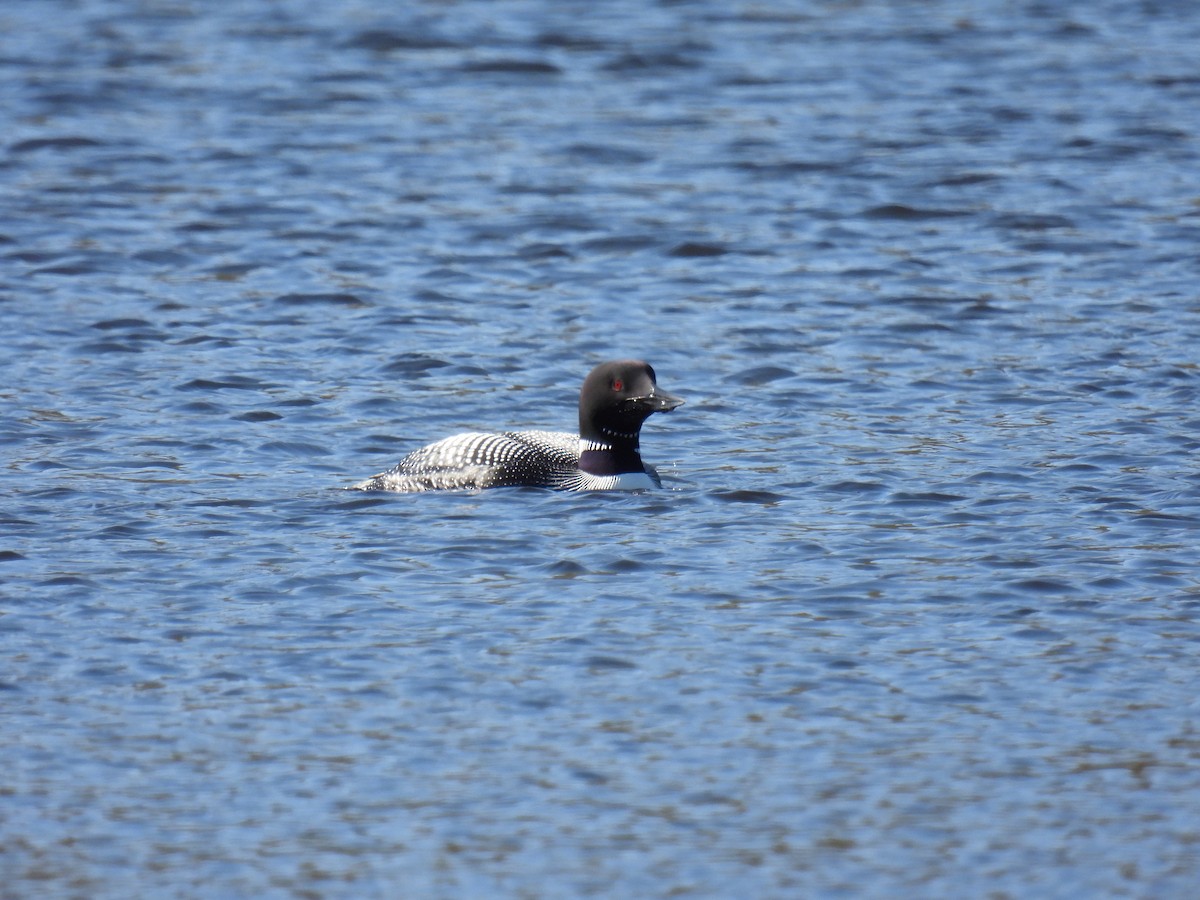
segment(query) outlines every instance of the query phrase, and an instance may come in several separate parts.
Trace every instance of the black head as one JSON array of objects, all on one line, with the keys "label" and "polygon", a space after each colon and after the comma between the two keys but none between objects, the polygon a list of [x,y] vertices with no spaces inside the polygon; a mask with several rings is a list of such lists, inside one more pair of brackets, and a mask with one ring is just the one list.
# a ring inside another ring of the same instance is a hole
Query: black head
[{"label": "black head", "polygon": [[654,412],[669,412],[684,402],[657,387],[654,369],[644,361],[622,360],[603,363],[592,370],[586,378],[581,389],[579,409],[580,434],[582,438],[614,446],[637,448],[640,429],[644,421]]}]

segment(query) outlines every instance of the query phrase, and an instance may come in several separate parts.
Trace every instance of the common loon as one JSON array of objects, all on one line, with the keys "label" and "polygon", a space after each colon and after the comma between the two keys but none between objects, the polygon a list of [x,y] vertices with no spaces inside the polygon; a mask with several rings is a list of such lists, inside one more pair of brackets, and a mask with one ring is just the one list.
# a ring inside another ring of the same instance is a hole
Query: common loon
[{"label": "common loon", "polygon": [[432,443],[407,455],[395,467],[353,486],[357,490],[412,492],[441,489],[473,489],[504,486],[541,486],[564,490],[632,490],[662,487],[657,472],[643,464],[639,451],[640,426],[653,413],[671,411],[685,402],[657,387],[654,370],[646,362],[631,360],[605,362],[591,371],[582,384],[579,403],[579,434],[541,431],[460,434]]}]

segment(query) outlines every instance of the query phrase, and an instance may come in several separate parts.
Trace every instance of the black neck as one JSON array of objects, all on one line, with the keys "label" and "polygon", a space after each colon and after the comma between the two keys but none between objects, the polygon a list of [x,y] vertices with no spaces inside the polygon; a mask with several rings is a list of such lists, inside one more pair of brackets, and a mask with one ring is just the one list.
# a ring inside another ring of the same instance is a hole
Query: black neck
[{"label": "black neck", "polygon": [[636,443],[632,445],[620,445],[604,448],[594,449],[595,445],[583,450],[580,455],[579,468],[588,474],[600,476],[615,475],[645,471]]}]

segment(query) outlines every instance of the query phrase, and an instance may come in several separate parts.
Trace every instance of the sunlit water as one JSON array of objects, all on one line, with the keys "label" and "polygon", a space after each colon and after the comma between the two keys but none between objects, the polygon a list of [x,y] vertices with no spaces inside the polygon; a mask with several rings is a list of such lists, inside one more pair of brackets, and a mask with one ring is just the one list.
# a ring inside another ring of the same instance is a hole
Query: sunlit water
[{"label": "sunlit water", "polygon": [[[1189,3],[640,3],[206,4],[48,1],[0,8],[0,359],[0,654],[0,896],[420,897],[1192,896],[1200,879],[1200,625],[1200,358],[1200,11]],[[341,490],[425,442],[468,428],[573,428],[578,383],[597,361],[640,355],[688,405],[646,424],[642,452],[664,475],[665,491],[623,496],[504,490],[474,494],[368,495]]]}]

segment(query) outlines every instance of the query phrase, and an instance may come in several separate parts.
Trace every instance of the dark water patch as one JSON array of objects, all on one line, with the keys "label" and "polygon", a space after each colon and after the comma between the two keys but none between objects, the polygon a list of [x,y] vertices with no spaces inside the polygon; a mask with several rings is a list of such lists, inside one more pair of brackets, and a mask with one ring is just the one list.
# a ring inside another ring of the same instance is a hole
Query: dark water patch
[{"label": "dark water patch", "polygon": [[765,180],[790,180],[798,176],[826,173],[844,169],[847,163],[839,161],[809,160],[787,160],[774,162],[746,161],[739,161],[733,164],[733,168]]},{"label": "dark water patch", "polygon": [[1043,255],[1052,255],[1057,254],[1091,256],[1105,252],[1104,245],[1088,239],[1041,239],[1023,241],[1016,246],[1023,251]]},{"label": "dark water patch", "polygon": [[228,411],[225,408],[207,401],[193,401],[188,403],[179,405],[173,408],[180,412],[207,414],[222,414]]},{"label": "dark water patch", "polygon": [[[353,499],[343,500],[339,498],[334,508],[340,510],[356,510],[364,508],[374,508],[389,503],[398,496],[384,492],[371,492],[347,491],[346,493]],[[337,490],[346,490],[341,488]]]},{"label": "dark water patch", "polygon": [[[551,234],[581,232],[593,232],[601,229],[596,220],[590,217],[574,214],[563,214],[555,212],[532,215],[523,218],[519,224],[520,228],[529,231],[543,231]],[[505,230],[498,230],[495,235],[501,234]],[[512,227],[506,230],[511,233]]]},{"label": "dark water patch", "polygon": [[52,260],[68,259],[69,254],[59,252],[37,251],[18,251],[6,255],[7,258],[29,263],[43,263]]},{"label": "dark water patch", "polygon": [[920,334],[953,331],[951,327],[940,322],[926,321],[911,321],[907,322],[899,322],[888,326],[888,331],[897,334]]},{"label": "dark water patch", "polygon": [[722,256],[730,252],[726,247],[718,244],[698,242],[686,242],[673,246],[666,255],[682,258],[697,258]]},{"label": "dark water patch", "polygon": [[582,665],[591,671],[600,673],[610,671],[632,670],[637,668],[636,663],[626,659],[613,656],[601,655],[592,655],[587,657],[582,661]]},{"label": "dark water patch", "polygon": [[1009,621],[1025,619],[1032,615],[1038,614],[1039,610],[1029,607],[1020,607],[995,616],[994,618],[999,621]]},{"label": "dark water patch", "polygon": [[[331,229],[299,228],[287,229],[279,232],[279,238],[286,241],[301,243],[310,242],[321,242],[332,243],[358,241],[359,235],[353,230],[339,226]],[[368,267],[359,266],[352,270],[365,271]]]},{"label": "dark water patch", "polygon": [[213,220],[193,220],[174,227],[176,231],[185,234],[203,234],[221,232],[231,230],[241,227],[240,223],[236,225],[227,221]]},{"label": "dark water patch", "polygon": [[698,68],[700,64],[693,51],[694,47],[677,50],[666,50],[624,53],[603,64],[602,70],[609,73],[628,75],[643,75],[667,73],[677,70]]},{"label": "dark water patch", "polygon": [[422,51],[458,49],[464,46],[460,43],[436,32],[417,25],[411,25],[402,30],[384,29],[369,29],[359,32],[347,40],[344,45],[349,48],[366,50],[378,53],[391,53],[399,51]]},{"label": "dark water patch", "polygon": [[264,267],[259,263],[241,263],[239,264],[223,264],[211,267],[205,270],[211,276],[222,281],[236,281],[257,270]]},{"label": "dark water patch", "polygon": [[372,305],[355,294],[345,293],[290,293],[277,296],[275,302],[289,306],[329,306],[351,308],[362,308]]},{"label": "dark water patch", "polygon": [[94,533],[99,537],[129,537],[144,533],[150,528],[150,524],[143,520],[136,520],[127,522],[110,524]]},{"label": "dark water patch", "polygon": [[227,375],[218,380],[198,378],[175,386],[175,390],[186,391],[210,391],[231,390],[264,391],[280,387],[280,385],[261,381],[247,376]]},{"label": "dark water patch", "polygon": [[446,368],[452,365],[449,362],[419,354],[413,354],[395,358],[384,366],[382,371],[389,374],[403,375],[407,377],[424,377],[433,370]]},{"label": "dark water patch", "polygon": [[114,341],[101,341],[82,344],[75,348],[75,352],[82,355],[100,355],[114,353],[137,353],[141,349],[136,345]]},{"label": "dark water patch", "polygon": [[555,64],[540,60],[508,59],[501,58],[475,61],[466,63],[461,66],[462,71],[469,73],[482,74],[495,74],[525,76],[547,76],[562,75],[562,70]]},{"label": "dark water patch", "polygon": [[1036,480],[1032,476],[1020,471],[1008,471],[986,470],[970,475],[966,480],[973,483],[991,483],[1015,485],[1024,485]]},{"label": "dark water patch", "polygon": [[977,172],[965,171],[945,175],[928,183],[932,187],[963,187],[981,184],[988,184],[1000,180],[1002,176],[991,172]]},{"label": "dark water patch", "polygon": [[971,214],[963,210],[912,207],[907,205],[893,203],[868,208],[861,213],[862,217],[867,219],[909,221],[932,220],[961,217]]},{"label": "dark water patch", "polygon": [[994,216],[991,221],[994,226],[1001,229],[1015,231],[1041,231],[1061,229],[1071,229],[1076,226],[1072,220],[1064,216],[1056,214],[1007,213]]},{"label": "dark water patch", "polygon": [[239,202],[216,204],[208,210],[209,214],[219,219],[238,222],[279,221],[289,222],[300,219],[310,213],[306,207],[270,202]]},{"label": "dark water patch", "polygon": [[199,629],[193,628],[173,628],[161,632],[160,636],[168,641],[178,644],[187,642],[199,638],[218,638],[222,636],[222,632],[214,630]]},{"label": "dark water patch", "polygon": [[774,505],[786,499],[787,496],[768,491],[758,490],[734,490],[730,491],[713,491],[711,496],[724,502],[737,503],[749,503],[769,506]]},{"label": "dark water patch", "polygon": [[553,30],[548,30],[538,34],[534,39],[534,43],[539,46],[579,52],[588,52],[605,51],[611,49],[610,43],[602,38],[592,34]]},{"label": "dark water patch", "polygon": [[105,265],[98,261],[79,261],[75,262],[35,268],[30,271],[30,275],[58,275],[71,276],[96,274],[105,271]]},{"label": "dark water patch", "polygon": [[1062,633],[1052,629],[1042,628],[1025,628],[1013,632],[1012,637],[1028,640],[1057,642],[1065,640],[1066,636]]},{"label": "dark water patch", "polygon": [[1192,132],[1169,126],[1138,124],[1140,125],[1123,127],[1118,132],[1120,136],[1146,141],[1155,146],[1190,140],[1193,136]]},{"label": "dark water patch", "polygon": [[632,146],[622,146],[611,144],[575,143],[564,148],[563,155],[575,163],[587,163],[604,165],[635,166],[649,162],[655,157],[651,154]]},{"label": "dark water patch", "polygon": [[836,670],[850,670],[858,668],[862,665],[859,661],[845,658],[833,658],[824,661],[824,665],[828,668]]},{"label": "dark water patch", "polygon": [[588,252],[599,253],[630,253],[660,247],[663,242],[661,238],[653,235],[637,234],[629,235],[616,235],[590,239],[583,242],[580,247]]},{"label": "dark water patch", "polygon": [[1200,75],[1182,73],[1177,74],[1151,76],[1148,80],[1150,84],[1159,87],[1171,88],[1181,86],[1191,87],[1194,86],[1200,86]]},{"label": "dark water patch", "polygon": [[123,469],[159,469],[178,470],[184,468],[184,464],[177,460],[171,459],[134,459],[116,461],[109,464],[112,468]]},{"label": "dark water patch", "polygon": [[276,498],[257,498],[253,499],[245,498],[230,497],[214,499],[210,498],[186,501],[185,505],[192,507],[204,507],[223,508],[228,507],[236,509],[254,509],[264,507],[269,507],[276,503]]},{"label": "dark water patch", "polygon": [[1194,526],[1200,523],[1200,516],[1169,513],[1151,509],[1139,509],[1133,512],[1133,521],[1138,525],[1154,527],[1163,527]]},{"label": "dark water patch", "polygon": [[1063,595],[1078,593],[1079,588],[1059,579],[1049,578],[1027,578],[1008,583],[1012,588],[1029,593]]},{"label": "dark water patch", "polygon": [[590,574],[589,570],[578,562],[571,560],[560,560],[546,565],[541,568],[550,578],[565,579],[572,579]]},{"label": "dark water patch", "polygon": [[964,495],[932,491],[896,491],[891,495],[890,502],[900,506],[913,506],[936,505],[959,502],[970,499]]},{"label": "dark water patch", "polygon": [[126,330],[146,328],[152,328],[151,323],[143,319],[131,318],[123,318],[121,319],[104,320],[93,323],[91,327],[95,329],[106,331],[115,330]]},{"label": "dark water patch", "polygon": [[174,343],[178,343],[180,347],[187,347],[193,344],[204,343],[210,343],[217,347],[226,348],[235,346],[235,342],[229,338],[218,335],[193,335],[190,337],[185,337]]},{"label": "dark water patch", "polygon": [[81,136],[60,136],[58,137],[36,138],[23,140],[10,145],[9,152],[16,154],[24,154],[48,149],[52,150],[69,151],[101,147],[105,146],[104,142],[92,138]]},{"label": "dark water patch", "polygon": [[573,254],[561,245],[548,242],[535,242],[522,246],[517,253],[519,258],[526,260],[569,259],[573,258]]},{"label": "dark water patch", "polygon": [[975,296],[925,294],[905,294],[896,296],[879,298],[882,304],[901,306],[912,309],[932,313],[943,313],[956,307],[974,307],[986,302]]},{"label": "dark water patch", "polygon": [[393,435],[374,436],[371,443],[356,448],[355,455],[364,459],[388,459],[397,454],[403,455],[409,449],[416,449],[412,438]]},{"label": "dark water patch", "polygon": [[792,370],[777,366],[759,366],[740,371],[724,378],[726,382],[752,386],[760,386],[772,383],[777,381],[796,377],[797,373]]}]

